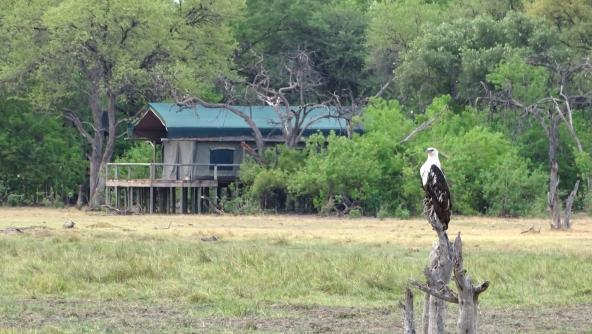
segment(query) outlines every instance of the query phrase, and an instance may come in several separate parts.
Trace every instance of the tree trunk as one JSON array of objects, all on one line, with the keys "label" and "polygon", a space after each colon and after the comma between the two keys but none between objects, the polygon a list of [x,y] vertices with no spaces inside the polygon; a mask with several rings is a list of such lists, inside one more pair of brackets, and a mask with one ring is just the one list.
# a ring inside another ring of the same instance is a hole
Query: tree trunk
[{"label": "tree trunk", "polygon": [[571,228],[571,224],[572,206],[576,196],[580,182],[580,180],[577,180],[572,191],[568,197],[566,201],[564,219],[563,228],[565,229],[569,229]]},{"label": "tree trunk", "polygon": [[79,185],[78,197],[77,198],[76,204],[76,208],[81,209],[84,204],[84,197],[83,186],[81,185]]},{"label": "tree trunk", "polygon": [[548,207],[552,220],[551,227],[554,229],[559,229],[562,227],[561,216],[561,204],[558,193],[559,179],[558,171],[559,167],[558,162],[556,158],[559,142],[558,125],[559,119],[556,115],[551,118],[550,123],[547,129],[547,133],[549,142],[549,149],[548,153],[550,165],[549,187],[548,200]]},{"label": "tree trunk", "polygon": [[88,207],[92,210],[97,208],[101,203],[101,191],[105,186],[105,178],[101,172],[102,168],[101,159],[102,161],[102,156],[101,152],[94,148],[90,156],[89,183],[89,194]]},{"label": "tree trunk", "polygon": [[[475,287],[463,267],[462,250],[462,242],[459,233],[452,247],[443,226],[435,214],[430,200],[426,198],[424,202],[424,212],[430,223],[438,235],[438,242],[434,244],[430,253],[430,265],[426,268],[424,273],[427,279],[427,285],[412,280],[411,284],[426,293],[426,302],[424,306],[423,325],[423,333],[434,334],[441,334],[445,332],[444,323],[446,302],[457,303],[459,307],[458,329],[460,334],[477,334],[478,322],[478,295],[488,288],[489,282],[486,281],[480,285]],[[453,270],[458,293],[453,292],[447,285]]]},{"label": "tree trunk", "polygon": [[102,191],[105,187],[106,180],[103,172],[106,166],[111,160],[113,153],[117,136],[116,129],[116,94],[110,91],[107,92],[107,111],[108,125],[105,144],[105,136],[103,133],[102,125],[103,111],[100,107],[98,97],[98,85],[97,91],[91,95],[90,105],[93,116],[93,121],[95,129],[93,138],[92,149],[90,157],[90,171],[89,194],[89,199],[88,203],[89,209],[96,209],[99,205],[103,203],[104,199],[102,195]]},{"label": "tree trunk", "polygon": [[559,138],[558,127],[560,119],[560,115],[553,115],[550,120],[548,127],[546,127],[549,144],[549,150],[548,154],[550,163],[549,190],[548,197],[548,205],[552,220],[551,224],[551,228],[557,230],[561,229],[566,230],[571,228],[571,222],[572,208],[579,186],[580,180],[577,181],[572,191],[566,200],[563,221],[561,215],[561,201],[559,197],[559,167],[557,159],[557,150],[559,146]]}]

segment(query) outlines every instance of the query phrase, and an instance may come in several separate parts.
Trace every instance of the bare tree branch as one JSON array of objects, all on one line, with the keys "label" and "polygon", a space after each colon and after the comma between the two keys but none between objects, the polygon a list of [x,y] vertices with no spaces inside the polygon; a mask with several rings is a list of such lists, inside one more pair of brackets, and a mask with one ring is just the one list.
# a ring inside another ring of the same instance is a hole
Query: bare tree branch
[{"label": "bare tree branch", "polygon": [[391,84],[394,82],[395,78],[396,77],[392,77],[391,79],[384,84],[374,96],[374,98],[376,98],[381,97]]},{"label": "bare tree branch", "polygon": [[[76,113],[73,111],[69,109],[63,109],[64,112],[63,117],[72,122],[78,131],[89,144],[93,144],[93,137],[84,127],[83,123]],[[97,132],[96,127],[95,129],[93,125],[93,130]],[[89,125],[91,123],[85,122]]]},{"label": "bare tree branch", "polygon": [[402,140],[398,142],[399,145],[404,143],[410,140],[414,137],[419,133],[431,127],[431,125],[437,121],[443,112],[444,111],[440,111],[432,118],[424,122],[417,127],[413,130]]},{"label": "bare tree branch", "polygon": [[424,292],[430,295],[448,302],[458,304],[458,298],[452,290],[448,289],[440,291],[429,287],[428,285],[420,283],[416,281],[411,281],[410,284],[415,287]]}]

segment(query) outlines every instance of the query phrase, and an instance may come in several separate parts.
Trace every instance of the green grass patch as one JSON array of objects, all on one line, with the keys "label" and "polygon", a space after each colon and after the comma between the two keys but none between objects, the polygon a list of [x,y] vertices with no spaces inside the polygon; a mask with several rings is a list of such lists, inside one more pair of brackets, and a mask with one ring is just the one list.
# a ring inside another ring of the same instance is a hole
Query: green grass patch
[{"label": "green grass patch", "polygon": [[[279,242],[275,240],[205,242],[160,238],[115,237],[110,239],[89,237],[75,238],[60,236],[8,236],[0,238],[0,293],[6,301],[39,298],[102,300],[116,299],[127,302],[170,300],[192,306],[206,314],[243,316],[249,314],[266,314],[272,304],[378,307],[388,306],[399,300],[409,279],[422,279],[422,270],[427,258],[427,251],[418,251],[388,244],[332,243],[321,241],[301,241]],[[562,255],[554,251],[546,253],[466,250],[465,266],[476,280],[489,279],[492,287],[480,298],[484,306],[566,305],[591,302],[592,294],[589,284],[589,275],[592,271],[592,258],[585,256]]]}]

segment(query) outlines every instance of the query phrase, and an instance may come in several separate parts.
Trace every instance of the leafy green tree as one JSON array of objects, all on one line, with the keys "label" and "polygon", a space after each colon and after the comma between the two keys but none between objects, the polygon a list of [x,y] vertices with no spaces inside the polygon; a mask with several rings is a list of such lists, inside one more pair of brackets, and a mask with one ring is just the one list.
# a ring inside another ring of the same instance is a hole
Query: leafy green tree
[{"label": "leafy green tree", "polygon": [[312,198],[314,207],[321,212],[337,211],[343,212],[359,206],[365,214],[371,215],[407,217],[411,214],[421,214],[423,193],[417,171],[425,159],[425,147],[437,146],[448,157],[443,159],[444,168],[454,195],[454,211],[461,214],[490,214],[512,216],[531,213],[540,208],[541,198],[544,185],[541,169],[532,166],[530,160],[519,157],[519,152],[504,134],[482,126],[484,118],[482,113],[474,109],[469,109],[460,114],[454,114],[446,107],[450,100],[447,96],[434,99],[425,114],[416,115],[406,110],[396,101],[375,101],[368,107],[364,116],[365,133],[349,138],[331,135],[326,138],[320,135],[309,137],[306,149],[295,159],[284,152],[276,156],[276,162],[258,171],[252,169],[246,170],[249,179],[258,181],[257,195],[260,199],[271,190],[262,186],[265,179],[282,180],[280,188],[276,180],[270,183],[275,190],[279,188],[295,196]]},{"label": "leafy green tree", "polygon": [[259,73],[250,70],[253,65],[263,61],[274,86],[281,86],[287,82],[289,74],[284,70],[288,57],[300,51],[309,51],[316,70],[324,76],[323,87],[324,92],[331,92],[349,90],[357,94],[361,89],[361,82],[364,78],[363,66],[366,55],[365,41],[367,20],[365,9],[366,4],[354,1],[336,0],[323,2],[314,0],[280,0],[276,1],[256,0],[248,0],[243,21],[237,25],[236,32],[239,45],[236,61],[250,80]]},{"label": "leafy green tree", "polygon": [[515,151],[511,150],[510,152],[503,155],[496,161],[498,165],[493,168],[487,169],[482,173],[483,191],[483,198],[487,204],[486,213],[501,216],[519,216],[534,213],[544,212],[545,203],[545,184],[546,176],[542,169],[535,169],[525,160],[516,155]]},{"label": "leafy green tree", "polygon": [[531,16],[536,17],[543,17],[560,32],[560,38],[562,42],[571,47],[588,51],[592,50],[592,2],[584,0],[536,0],[526,4],[526,13]]},{"label": "leafy green tree", "polygon": [[25,201],[31,203],[36,202],[38,193],[48,197],[52,194],[54,199],[60,202],[68,197],[73,198],[77,192],[78,186],[84,179],[84,168],[85,162],[83,150],[77,140],[73,129],[69,129],[61,119],[49,115],[32,112],[30,105],[24,102],[2,98],[0,102],[0,164],[0,189],[0,203],[6,200],[9,194],[21,196],[21,204]]},{"label": "leafy green tree", "polygon": [[445,13],[447,5],[437,2],[429,2],[421,0],[404,0],[402,1],[384,1],[374,3],[369,12],[369,22],[367,30],[367,38],[368,56],[366,60],[366,65],[379,85],[384,84],[393,78],[393,71],[401,62],[402,54],[410,48],[413,41],[427,28],[431,29],[447,20]]},{"label": "leafy green tree", "polygon": [[[162,98],[170,88],[161,86],[163,76],[173,77],[172,83],[176,89],[190,89],[197,92],[210,91],[213,77],[220,73],[228,72],[228,58],[234,45],[230,35],[230,20],[242,6],[240,1],[226,0],[213,2],[196,0],[178,2],[163,0],[143,2],[124,0],[110,1],[37,0],[28,2],[10,1],[0,14],[0,42],[8,52],[0,59],[0,81],[16,80],[24,84],[18,92],[26,96],[35,108],[60,112],[74,124],[89,147],[90,174],[89,187],[89,205],[92,209],[99,204],[105,180],[101,171],[111,159],[121,124],[127,121],[121,111],[131,99],[142,101],[146,98]],[[104,113],[108,124],[103,126]]]},{"label": "leafy green tree", "polygon": [[[567,56],[564,50],[554,56],[549,56],[549,51],[538,59],[532,56],[525,59],[515,56],[499,65],[492,73],[487,76],[487,80],[495,87],[496,91],[487,98],[493,105],[498,105],[504,108],[512,108],[520,110],[537,121],[545,133],[548,143],[548,160],[550,164],[548,205],[552,220],[552,227],[558,229],[569,229],[572,208],[579,186],[579,180],[575,182],[574,188],[566,199],[564,217],[561,216],[561,206],[559,190],[559,162],[558,153],[563,145],[560,142],[560,126],[565,127],[576,152],[576,162],[582,166],[581,170],[586,170],[586,158],[589,154],[589,148],[584,147],[577,132],[574,115],[589,109],[592,104],[592,98],[588,93],[592,87],[592,81],[590,77],[592,70],[588,59],[578,59],[577,53]],[[590,190],[592,180],[590,174],[583,176],[587,186]]]},{"label": "leafy green tree", "polygon": [[423,109],[436,95],[449,94],[458,104],[467,104],[484,95],[482,82],[486,81],[486,75],[494,70],[499,63],[517,53],[528,54],[544,52],[557,43],[554,35],[545,24],[516,13],[510,13],[504,19],[497,21],[490,17],[480,16],[473,19],[462,19],[449,23],[445,23],[433,29],[428,30],[414,41],[410,50],[406,52],[402,63],[395,72],[400,92],[405,102]]}]

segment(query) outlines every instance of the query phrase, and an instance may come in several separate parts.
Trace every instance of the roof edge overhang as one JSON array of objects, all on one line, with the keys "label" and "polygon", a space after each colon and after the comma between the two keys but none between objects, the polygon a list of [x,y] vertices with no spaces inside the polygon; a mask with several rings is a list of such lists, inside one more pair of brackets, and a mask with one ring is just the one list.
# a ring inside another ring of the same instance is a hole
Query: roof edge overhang
[{"label": "roof edge overhang", "polygon": [[166,123],[163,118],[152,106],[148,105],[145,111],[143,111],[140,118],[133,127],[132,132],[132,138],[141,139],[145,139],[157,142],[160,142],[162,138],[166,137],[168,132],[168,128]]}]

